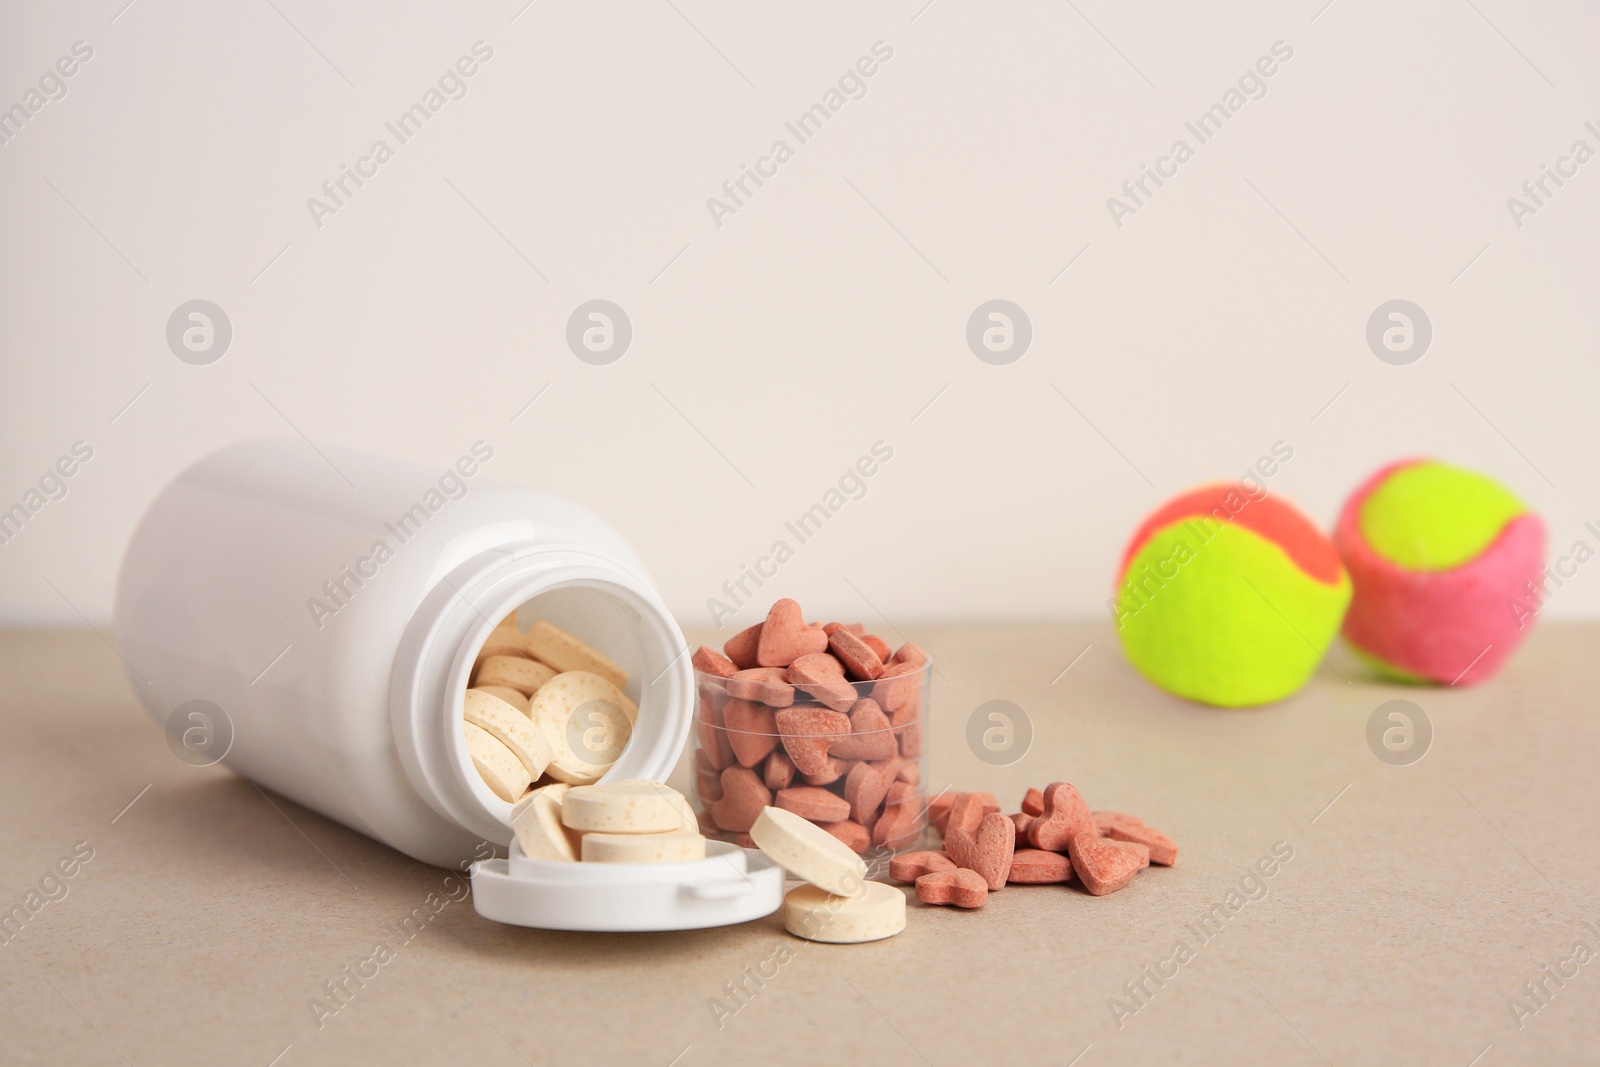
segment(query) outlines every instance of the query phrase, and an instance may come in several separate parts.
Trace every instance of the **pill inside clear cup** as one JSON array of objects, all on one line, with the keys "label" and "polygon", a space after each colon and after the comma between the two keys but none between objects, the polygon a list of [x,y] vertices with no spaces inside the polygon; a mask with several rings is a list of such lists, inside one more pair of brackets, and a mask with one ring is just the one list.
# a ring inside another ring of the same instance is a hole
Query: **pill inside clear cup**
[{"label": "pill inside clear cup", "polygon": [[761,807],[770,804],[791,810],[823,827],[866,858],[873,877],[885,877],[888,856],[919,845],[926,835],[928,792],[926,731],[931,663],[916,670],[877,681],[839,681],[815,685],[782,683],[777,668],[761,686],[746,678],[727,678],[697,670],[692,766],[695,799],[703,834],[753,848],[748,831]]}]

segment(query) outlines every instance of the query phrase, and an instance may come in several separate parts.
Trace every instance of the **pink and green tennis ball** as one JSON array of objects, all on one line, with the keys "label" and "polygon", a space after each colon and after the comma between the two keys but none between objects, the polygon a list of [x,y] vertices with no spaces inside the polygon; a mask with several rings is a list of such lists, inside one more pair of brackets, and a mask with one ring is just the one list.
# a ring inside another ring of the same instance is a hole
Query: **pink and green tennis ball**
[{"label": "pink and green tennis ball", "polygon": [[1143,521],[1125,550],[1112,607],[1120,639],[1130,662],[1152,682],[1178,695],[1208,704],[1231,707],[1263,704],[1288,696],[1304,685],[1336,636],[1351,595],[1351,581],[1331,541],[1300,511],[1257,487],[1226,483],[1200,487],[1174,498]]},{"label": "pink and green tennis ball", "polygon": [[1482,474],[1432,460],[1412,459],[1385,466],[1360,486],[1346,502],[1335,530],[1335,542],[1354,582],[1354,597],[1342,631],[1348,643],[1384,673],[1402,681],[1468,684],[1493,676],[1520,643],[1533,617],[1525,601],[1543,578],[1545,530],[1542,520],[1509,491]]}]

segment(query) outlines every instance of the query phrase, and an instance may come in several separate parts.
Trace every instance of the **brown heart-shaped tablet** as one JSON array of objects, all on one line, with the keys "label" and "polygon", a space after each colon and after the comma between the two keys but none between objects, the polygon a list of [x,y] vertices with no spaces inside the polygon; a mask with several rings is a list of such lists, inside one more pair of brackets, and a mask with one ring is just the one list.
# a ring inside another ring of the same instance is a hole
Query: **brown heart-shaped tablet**
[{"label": "brown heart-shaped tablet", "polygon": [[723,830],[733,832],[748,832],[763,808],[771,805],[772,795],[755,772],[745,767],[728,767],[721,772],[722,796],[711,805],[712,821]]},{"label": "brown heart-shaped tablet", "polygon": [[715,765],[705,749],[698,749],[695,754],[695,776],[697,793],[703,803],[708,805],[721,797],[720,768]]},{"label": "brown heart-shaped tablet", "polygon": [[947,814],[943,831],[946,836],[955,829],[960,829],[970,833],[976,832],[984,817],[989,814],[999,812],[999,807],[992,794],[986,792],[958,793]]},{"label": "brown heart-shaped tablet", "polygon": [[905,759],[919,759],[923,754],[925,741],[922,721],[913,721],[896,729],[900,754]]},{"label": "brown heart-shaped tablet", "polygon": [[943,835],[947,830],[950,816],[957,802],[966,797],[976,797],[976,817],[969,815],[970,823],[967,828],[974,831],[983,814],[1000,811],[992,793],[986,792],[968,793],[956,791],[949,791],[935,796],[928,804],[929,819]]},{"label": "brown heart-shaped tablet", "polygon": [[774,708],[788,707],[794,703],[795,689],[786,680],[786,668],[758,667],[737,672],[728,678],[726,685],[729,695],[735,698],[758,702]]},{"label": "brown heart-shaped tablet", "polygon": [[872,845],[893,849],[901,847],[910,842],[920,830],[920,806],[911,803],[885,807],[882,813],[874,823],[872,830]]},{"label": "brown heart-shaped tablet", "polygon": [[1148,849],[1150,863],[1169,867],[1175,864],[1177,856],[1177,847],[1171,838],[1163,833],[1148,826],[1117,821],[1110,821],[1102,833],[1111,839],[1143,845]]},{"label": "brown heart-shaped tablet", "polygon": [[928,663],[928,658],[925,652],[915,643],[907,642],[898,649],[891,658],[889,662],[894,663],[909,663],[919,667]]},{"label": "brown heart-shaped tablet", "polygon": [[809,653],[799,657],[785,668],[790,680],[819,683],[844,681],[844,668],[842,663],[829,652],[824,651],[817,653]]},{"label": "brown heart-shaped tablet", "polygon": [[696,790],[703,806],[709,806],[721,798],[722,794],[719,774],[715,773],[709,774],[696,774]]},{"label": "brown heart-shaped tablet", "polygon": [[956,865],[944,851],[931,850],[905,853],[891,858],[889,864],[889,873],[892,880],[908,883],[912,883],[925,874],[956,869]]},{"label": "brown heart-shaped tablet", "polygon": [[874,682],[871,693],[872,698],[892,715],[908,702],[914,694],[918,694],[922,683],[922,665],[910,663],[892,663],[885,668]]},{"label": "brown heart-shaped tablet", "polygon": [[715,678],[708,678],[698,682],[696,688],[700,713],[710,720],[717,720],[728,698],[725,679]]},{"label": "brown heart-shaped tablet", "polygon": [[1108,809],[1093,812],[1094,817],[1104,817],[1111,820],[1136,825],[1145,825],[1144,820],[1137,816],[1124,812]]},{"label": "brown heart-shaped tablet", "polygon": [[757,660],[757,651],[762,627],[759,623],[732,636],[724,645],[724,652],[728,660],[734,664],[737,669],[750,669],[760,665]]},{"label": "brown heart-shaped tablet", "polygon": [[1056,782],[1047,787],[1043,794],[1043,812],[1029,827],[1029,842],[1034,847],[1052,851],[1064,851],[1074,836],[1085,833],[1098,836],[1086,803],[1076,789],[1070,783]]},{"label": "brown heart-shaped tablet", "polygon": [[924,904],[949,905],[970,909],[983,907],[987,902],[989,891],[987,884],[982,876],[970,870],[958,868],[924,874],[916,880],[916,898]]},{"label": "brown heart-shaped tablet", "polygon": [[722,711],[726,701],[722,696],[702,693],[695,728],[700,750],[717,771],[737,762],[725,729]]},{"label": "brown heart-shaped tablet", "polygon": [[728,658],[705,646],[699,646],[690,658],[694,668],[703,673],[725,678],[729,677],[739,669]]},{"label": "brown heart-shaped tablet", "polygon": [[800,776],[803,783],[807,785],[818,786],[830,785],[847,776],[850,770],[860,761],[839,759],[830,756],[823,770],[813,774],[805,774]]},{"label": "brown heart-shaped tablet", "polygon": [[706,755],[707,760],[718,770],[736,761],[730,752],[723,750],[726,743],[726,734],[711,723],[700,717],[696,721],[695,728],[699,745],[698,751]]},{"label": "brown heart-shaped tablet", "polygon": [[1014,813],[1010,815],[1017,832],[1017,840],[1025,842],[1029,839],[1027,833],[1029,825],[1035,820],[1036,816],[1025,813]]},{"label": "brown heart-shaped tablet", "polygon": [[775,748],[763,766],[765,783],[769,789],[776,790],[786,788],[792,784],[796,773],[795,766],[783,748]]},{"label": "brown heart-shaped tablet", "polygon": [[1040,789],[1030,787],[1026,791],[1020,806],[1023,813],[1036,817],[1043,814],[1044,807],[1043,794]]},{"label": "brown heart-shaped tablet", "polygon": [[890,785],[885,798],[885,804],[894,805],[915,802],[920,802],[918,790],[909,783],[893,780]]},{"label": "brown heart-shaped tablet", "polygon": [[853,819],[865,826],[872,825],[879,807],[883,804],[890,782],[889,776],[882,768],[863,761],[851,769],[845,779],[844,796],[850,805]]},{"label": "brown heart-shaped tablet", "polygon": [[761,627],[756,653],[757,665],[769,667],[787,667],[799,657],[824,651],[827,647],[828,637],[821,628],[808,627],[797,602],[788,598],[782,598],[774,603]]},{"label": "brown heart-shaped tablet", "polygon": [[800,656],[787,669],[786,680],[796,685],[811,697],[835,711],[847,711],[856,703],[858,695],[854,686],[845,680],[843,668],[837,659],[825,652]]},{"label": "brown heart-shaped tablet", "polygon": [[860,637],[846,629],[838,629],[829,636],[829,649],[844,666],[850,678],[859,681],[869,681],[875,679],[882,673],[884,666],[876,653]]},{"label": "brown heart-shaped tablet", "polygon": [[1015,826],[1008,816],[993,812],[983,818],[975,834],[956,827],[945,838],[945,850],[958,866],[975,871],[983,876],[989,888],[995,890],[1002,888],[1007,880],[1015,844]]},{"label": "brown heart-shaped tablet", "polygon": [[775,723],[785,749],[801,775],[819,774],[829,767],[829,750],[834,742],[850,733],[850,721],[848,716],[838,711],[813,707],[792,707],[775,712]]},{"label": "brown heart-shaped tablet", "polygon": [[851,735],[834,743],[830,750],[832,755],[848,759],[882,760],[894,757],[899,750],[888,719],[876,702],[870,699],[856,700],[848,712],[851,724]]},{"label": "brown heart-shaped tablet", "polygon": [[1078,834],[1068,842],[1068,851],[1073,869],[1087,890],[1094,895],[1105,895],[1118,890],[1127,885],[1138,871],[1148,865],[1149,851],[1145,846],[1102,837],[1092,827]]},{"label": "brown heart-shaped tablet", "polygon": [[827,789],[816,786],[794,786],[777,791],[774,802],[776,806],[785,809],[813,822],[822,823],[848,820],[851,814],[851,806],[845,798]]},{"label": "brown heart-shaped tablet", "polygon": [[774,710],[742,699],[730,699],[722,711],[727,738],[740,765],[752,768],[775,749],[779,740]]},{"label": "brown heart-shaped tablet", "polygon": [[1098,810],[1091,813],[1092,818],[1098,828],[1104,833],[1103,826],[1115,823],[1121,823],[1139,826],[1145,825],[1143,820],[1130,814],[1112,810]]},{"label": "brown heart-shaped tablet", "polygon": [[891,725],[897,728],[908,726],[922,718],[922,694],[919,688],[908,693],[893,710],[888,712]]},{"label": "brown heart-shaped tablet", "polygon": [[1073,869],[1069,857],[1060,853],[1037,849],[1025,848],[1014,851],[1008,877],[1008,884],[1052,884],[1069,882],[1073,876]]},{"label": "brown heart-shaped tablet", "polygon": [[886,663],[891,657],[891,651],[888,645],[880,638],[873,634],[860,633],[862,640],[878,657],[881,662]]},{"label": "brown heart-shaped tablet", "polygon": [[853,821],[846,820],[819,824],[821,828],[836,837],[858,854],[865,853],[870,847],[870,832],[863,826]]}]

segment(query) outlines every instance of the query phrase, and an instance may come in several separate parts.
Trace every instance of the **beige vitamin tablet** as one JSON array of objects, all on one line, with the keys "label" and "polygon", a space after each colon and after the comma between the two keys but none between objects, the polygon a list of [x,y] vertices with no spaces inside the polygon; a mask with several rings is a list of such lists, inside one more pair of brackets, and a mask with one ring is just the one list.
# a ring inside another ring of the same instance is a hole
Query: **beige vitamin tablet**
[{"label": "beige vitamin tablet", "polygon": [[[514,823],[524,810],[532,803],[534,799],[547,789],[558,789],[558,784],[552,784],[535,788],[526,793],[512,806],[508,821]],[[559,788],[563,790],[569,787],[559,783]]]},{"label": "beige vitamin tablet", "polygon": [[559,672],[583,671],[599,675],[619,689],[626,687],[629,677],[616,663],[602,653],[562,630],[544,621],[535,623],[527,633],[520,635],[521,644],[529,655],[555,668]]},{"label": "beige vitamin tablet", "polygon": [[543,733],[518,709],[497,696],[477,689],[466,691],[463,700],[463,714],[467,723],[480,727],[493,735],[514,753],[526,768],[532,782],[543,775],[552,755],[550,746]]},{"label": "beige vitamin tablet", "polygon": [[533,778],[528,769],[513,751],[489,732],[470,722],[465,722],[464,727],[468,751],[476,769],[489,788],[501,799],[509,803],[515,803],[532,783]]},{"label": "beige vitamin tablet", "polygon": [[576,861],[578,857],[578,835],[566,829],[561,822],[562,799],[569,788],[566,784],[554,784],[534,791],[525,802],[514,808],[511,823],[517,841],[524,855],[534,859],[558,861]]},{"label": "beige vitamin tablet", "polygon": [[803,817],[785,809],[769,806],[762,810],[748,832],[758,847],[793,876],[816,886],[828,893],[845,896],[857,893],[866,881],[866,866],[862,858],[841,840]]},{"label": "beige vitamin tablet", "polygon": [[694,812],[693,807],[687,797],[663,783],[648,779],[628,779],[616,784],[639,784],[648,785],[663,791],[669,796],[678,807],[682,820],[682,828],[698,833],[699,829],[698,819]]},{"label": "beige vitamin tablet", "polygon": [[660,783],[642,782],[619,782],[572,787],[565,795],[562,808],[562,823],[571,829],[609,833],[662,833],[682,830],[682,813],[672,791]]},{"label": "beige vitamin tablet", "polygon": [[495,655],[486,658],[479,668],[474,683],[475,687],[505,686],[530,697],[556,676],[557,672],[547,665],[521,656],[509,655]]},{"label": "beige vitamin tablet", "polygon": [[806,940],[827,943],[862,943],[883,939],[900,933],[906,927],[906,907],[904,894],[896,888],[877,882],[866,882],[854,897],[831,895],[814,885],[797,886],[786,894],[784,904],[784,923],[786,931]]},{"label": "beige vitamin tablet", "polygon": [[629,739],[639,709],[607,680],[590,672],[572,671],[555,676],[535,693],[530,709],[530,719],[544,734],[552,749],[552,759],[545,771],[554,779],[578,786],[594,783],[615,763]]},{"label": "beige vitamin tablet", "polygon": [[581,859],[586,862],[631,863],[655,863],[684,862],[705,859],[705,838],[696,832],[680,829],[659,833],[625,833],[587,832],[582,836]]},{"label": "beige vitamin tablet", "polygon": [[672,791],[676,799],[682,820],[682,829],[699,833],[699,822],[692,805],[686,796]]},{"label": "beige vitamin tablet", "polygon": [[517,690],[506,686],[474,686],[475,690],[487,692],[513,706],[525,716],[528,714],[531,705],[530,698]]},{"label": "beige vitamin tablet", "polygon": [[478,668],[487,657],[502,655],[520,657],[524,655],[520,632],[513,612],[498,624],[477,652],[474,662],[474,669]]}]

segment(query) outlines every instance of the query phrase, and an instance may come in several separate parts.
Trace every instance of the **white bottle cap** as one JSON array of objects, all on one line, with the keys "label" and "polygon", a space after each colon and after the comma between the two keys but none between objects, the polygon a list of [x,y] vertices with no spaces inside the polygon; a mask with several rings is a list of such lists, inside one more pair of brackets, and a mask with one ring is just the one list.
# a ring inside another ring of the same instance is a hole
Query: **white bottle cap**
[{"label": "white bottle cap", "polygon": [[759,918],[777,911],[783,902],[784,872],[763,854],[727,842],[707,841],[707,858],[690,862],[641,864],[564,862],[529,859],[513,842],[509,858],[476,862],[471,869],[474,905],[480,915],[500,923],[556,930],[609,932],[685,930],[730,925]]}]

